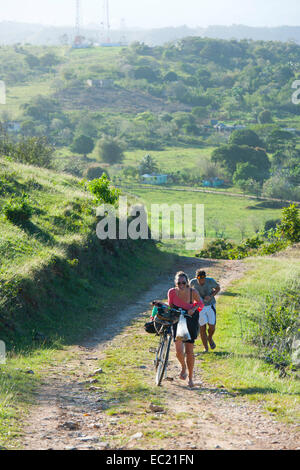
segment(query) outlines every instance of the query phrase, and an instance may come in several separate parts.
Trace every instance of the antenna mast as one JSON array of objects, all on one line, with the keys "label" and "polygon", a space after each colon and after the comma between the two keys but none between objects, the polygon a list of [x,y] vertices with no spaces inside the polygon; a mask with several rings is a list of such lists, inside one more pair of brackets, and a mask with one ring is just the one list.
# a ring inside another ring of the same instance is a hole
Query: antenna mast
[{"label": "antenna mast", "polygon": [[80,35],[81,17],[81,2],[80,0],[76,0],[76,22],[75,29],[76,37],[79,37]]},{"label": "antenna mast", "polygon": [[103,0],[104,4],[104,26],[106,29],[107,35],[106,42],[108,43],[112,42],[110,40],[110,19],[109,4],[109,0]]}]

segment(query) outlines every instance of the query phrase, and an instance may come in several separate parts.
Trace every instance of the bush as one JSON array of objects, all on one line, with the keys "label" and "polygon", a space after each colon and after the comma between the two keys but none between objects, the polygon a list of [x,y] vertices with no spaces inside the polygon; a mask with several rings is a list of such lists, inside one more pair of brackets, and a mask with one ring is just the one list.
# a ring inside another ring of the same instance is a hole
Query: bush
[{"label": "bush", "polygon": [[251,312],[251,319],[255,324],[253,332],[250,337],[251,341],[262,349],[263,355],[266,360],[280,367],[291,365],[291,354],[292,342],[298,327],[298,315],[300,304],[299,283],[293,286],[287,285],[283,290],[271,295],[267,296],[263,304],[255,311]]},{"label": "bush", "polygon": [[233,245],[225,239],[217,239],[219,240],[214,240],[210,242],[205,250],[203,250],[198,254],[196,254],[196,257],[202,258],[217,259],[228,259],[228,255],[227,254],[228,250],[232,249]]},{"label": "bush", "polygon": [[293,204],[288,207],[282,209],[283,216],[280,224],[277,228],[277,232],[279,236],[280,236],[287,241],[291,243],[295,243],[300,242],[300,224],[299,211],[297,207]]},{"label": "bush", "polygon": [[31,206],[28,201],[28,194],[23,193],[21,197],[13,197],[4,204],[2,211],[7,219],[11,222],[17,225],[22,225],[29,221],[32,215],[33,211]]},{"label": "bush", "polygon": [[110,186],[110,181],[105,173],[100,177],[102,178],[92,180],[87,186],[90,191],[96,198],[96,203],[102,203],[114,205],[118,202],[120,194],[120,190]]},{"label": "bush", "polygon": [[22,163],[27,164],[43,167],[49,168],[51,166],[52,158],[54,152],[54,148],[47,143],[46,137],[29,137],[22,140],[22,141],[14,145],[14,147],[11,152],[10,156],[14,159]]},{"label": "bush", "polygon": [[83,175],[86,179],[91,180],[99,178],[105,173],[105,170],[98,164],[93,164],[89,166],[88,167],[83,173]]},{"label": "bush", "polygon": [[106,163],[113,164],[120,163],[123,161],[124,157],[123,151],[121,147],[121,146],[116,139],[110,139],[106,138],[98,142],[97,151],[98,154],[101,160]]},{"label": "bush", "polygon": [[281,220],[279,219],[270,219],[266,221],[264,225],[264,231],[267,232],[272,229],[276,229],[279,224],[280,224]]}]

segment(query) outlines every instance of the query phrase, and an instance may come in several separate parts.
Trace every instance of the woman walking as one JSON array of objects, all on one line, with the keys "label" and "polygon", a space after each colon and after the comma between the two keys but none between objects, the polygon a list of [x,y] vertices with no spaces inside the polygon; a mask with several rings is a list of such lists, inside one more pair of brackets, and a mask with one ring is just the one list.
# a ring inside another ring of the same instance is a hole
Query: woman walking
[{"label": "woman walking", "polygon": [[180,375],[180,380],[186,380],[188,376],[188,384],[190,388],[194,387],[193,379],[194,363],[194,343],[198,335],[199,329],[199,308],[201,311],[204,305],[197,291],[189,286],[189,280],[187,274],[181,271],[175,275],[175,288],[170,289],[168,292],[168,304],[172,307],[182,308],[188,314],[187,321],[187,327],[190,334],[191,340],[184,342],[181,340],[176,340],[177,324],[175,324],[173,328],[176,353],[177,357],[182,369]]}]

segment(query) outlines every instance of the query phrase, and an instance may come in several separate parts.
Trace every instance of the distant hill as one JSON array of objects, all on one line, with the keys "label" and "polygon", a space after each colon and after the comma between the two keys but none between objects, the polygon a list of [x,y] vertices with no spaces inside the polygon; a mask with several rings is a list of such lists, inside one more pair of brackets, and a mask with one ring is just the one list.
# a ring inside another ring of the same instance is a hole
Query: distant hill
[{"label": "distant hill", "polygon": [[[189,36],[198,36],[222,39],[248,39],[269,41],[267,40],[286,42],[290,40],[300,44],[300,26],[260,27],[251,27],[243,25],[221,26],[223,25],[213,25],[206,28],[190,28],[184,25],[179,27],[169,27],[154,29],[137,29],[115,30],[111,30],[111,39],[114,43],[122,40],[130,43],[136,41],[143,42],[149,45],[159,45]],[[61,27],[47,26],[36,24],[30,24],[10,22],[0,22],[0,44],[5,45],[9,45],[17,43],[29,43],[33,45],[58,45],[68,41],[68,44],[72,42],[75,34],[74,30],[71,26]],[[95,25],[82,30],[82,34],[88,39],[99,42],[100,34]]]}]

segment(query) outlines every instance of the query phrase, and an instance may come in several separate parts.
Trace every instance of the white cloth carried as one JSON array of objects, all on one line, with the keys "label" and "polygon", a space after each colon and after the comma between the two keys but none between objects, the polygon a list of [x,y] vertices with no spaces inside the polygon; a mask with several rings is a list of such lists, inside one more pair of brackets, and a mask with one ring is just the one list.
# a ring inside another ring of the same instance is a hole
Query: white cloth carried
[{"label": "white cloth carried", "polygon": [[211,305],[208,305],[203,308],[199,315],[199,322],[200,326],[203,326],[207,324],[214,325],[216,324],[216,314],[214,310]]}]

